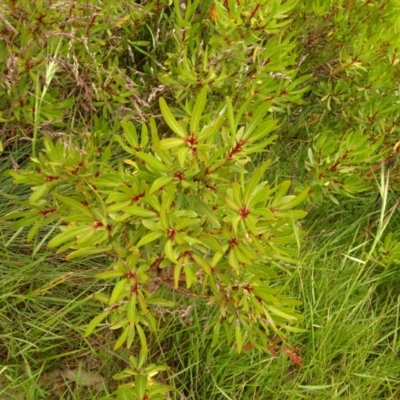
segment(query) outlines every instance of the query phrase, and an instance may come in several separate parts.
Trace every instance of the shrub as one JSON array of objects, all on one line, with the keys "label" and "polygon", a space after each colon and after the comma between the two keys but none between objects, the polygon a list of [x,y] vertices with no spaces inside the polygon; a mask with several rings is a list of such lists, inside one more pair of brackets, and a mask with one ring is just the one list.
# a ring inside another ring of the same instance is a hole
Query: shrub
[{"label": "shrub", "polygon": [[[42,152],[32,160],[33,169],[9,172],[17,184],[32,184],[33,193],[25,205],[31,209],[12,214],[6,218],[17,219],[12,227],[19,228],[34,223],[27,236],[31,240],[41,227],[59,221],[61,232],[50,240],[49,247],[58,247],[57,253],[68,251],[67,259],[97,255],[103,255],[112,260],[112,266],[96,277],[115,281],[112,293],[99,292],[95,297],[104,304],[104,310],[88,326],[86,334],[90,333],[106,319],[110,328],[121,332],[115,344],[115,350],[124,344],[129,348],[136,340],[140,340],[141,350],[137,360],[132,358],[136,395],[140,399],[144,398],[147,379],[157,368],[144,366],[147,359],[147,331],[157,332],[157,307],[173,307],[172,302],[158,297],[157,290],[161,282],[185,294],[190,294],[219,310],[218,319],[206,323],[208,329],[213,328],[213,346],[223,339],[230,345],[234,343],[238,353],[248,344],[260,349],[268,349],[268,336],[271,331],[284,337],[286,331],[296,332],[303,331],[297,325],[302,317],[293,310],[300,302],[285,296],[283,287],[274,287],[273,282],[279,270],[286,270],[288,264],[296,264],[297,220],[305,216],[305,212],[293,209],[308,196],[308,188],[296,195],[287,195],[290,180],[273,187],[263,178],[270,162],[266,161],[254,169],[248,156],[261,151],[277,137],[270,134],[277,124],[267,112],[271,104],[263,102],[253,105],[257,111],[249,122],[242,126],[243,107],[236,112],[229,97],[219,111],[203,116],[207,93],[204,86],[188,116],[178,123],[164,99],[160,99],[161,112],[173,135],[160,140],[154,120],[150,120],[150,130],[143,122],[139,133],[133,123],[123,122],[124,135],[115,139],[130,155],[114,169],[108,162],[111,147],[98,149],[89,136],[79,147],[76,142],[68,148],[47,138]],[[126,372],[118,377],[130,375]]]}]

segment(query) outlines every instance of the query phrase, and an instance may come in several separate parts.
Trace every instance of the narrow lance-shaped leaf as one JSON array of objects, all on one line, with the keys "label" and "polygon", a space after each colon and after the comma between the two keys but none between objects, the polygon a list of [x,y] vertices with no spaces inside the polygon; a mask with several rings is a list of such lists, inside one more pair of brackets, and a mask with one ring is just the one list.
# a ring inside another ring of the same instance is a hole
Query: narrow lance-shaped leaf
[{"label": "narrow lance-shaped leaf", "polygon": [[119,277],[122,277],[124,274],[124,272],[116,270],[109,270],[94,275],[98,279],[111,279]]},{"label": "narrow lance-shaped leaf", "polygon": [[89,336],[94,330],[110,313],[110,311],[105,311],[98,315],[94,318],[92,320],[88,325],[85,332],[85,337]]},{"label": "narrow lance-shaped leaf", "polygon": [[146,397],[144,397],[146,392],[148,377],[145,375],[136,375],[135,378],[135,388],[137,399],[143,399]]},{"label": "narrow lance-shaped leaf", "polygon": [[168,150],[179,146],[185,143],[186,142],[182,139],[178,138],[168,138],[166,139],[162,139],[159,144],[159,149],[162,150]]},{"label": "narrow lance-shaped leaf", "polygon": [[48,247],[52,248],[53,247],[58,247],[62,244],[72,240],[76,238],[76,237],[93,231],[93,227],[91,226],[78,226],[69,229],[63,232],[56,236],[48,243]]},{"label": "narrow lance-shaped leaf", "polygon": [[125,213],[141,217],[154,217],[158,215],[154,212],[150,210],[147,210],[147,209],[135,206],[129,206],[122,210],[125,212]]},{"label": "narrow lance-shaped leaf", "polygon": [[246,127],[245,133],[243,139],[247,140],[251,140],[251,136],[253,132],[261,122],[270,107],[270,103],[269,104],[268,102],[257,105],[257,109],[252,118],[250,122]]},{"label": "narrow lance-shaped leaf", "polygon": [[148,354],[148,350],[146,336],[141,326],[140,325],[136,325],[136,329],[139,335],[141,348],[138,360],[138,368],[141,368],[147,360]]},{"label": "narrow lance-shaped leaf", "polygon": [[140,240],[136,246],[138,248],[155,240],[156,240],[164,235],[164,233],[159,231],[157,232],[152,232],[145,236]]},{"label": "narrow lance-shaped leaf", "polygon": [[235,335],[236,345],[238,353],[241,353],[243,346],[243,335],[241,327],[239,323],[236,323],[235,328]]},{"label": "narrow lance-shaped leaf", "polygon": [[246,183],[244,193],[244,202],[247,204],[249,201],[250,196],[253,194],[256,188],[263,176],[266,170],[269,166],[271,164],[271,160],[266,160],[263,164],[254,171],[250,179]]},{"label": "narrow lance-shaped leaf", "polygon": [[172,241],[171,240],[167,240],[164,247],[165,254],[169,260],[175,264],[177,263],[177,260],[174,254],[172,243]]},{"label": "narrow lance-shaped leaf", "polygon": [[134,325],[136,321],[138,316],[136,304],[137,304],[136,299],[136,294],[132,293],[127,305],[127,316],[130,324],[131,324],[133,331],[134,329],[133,325]]},{"label": "narrow lance-shaped leaf", "polygon": [[128,336],[129,330],[132,329],[130,325],[127,325],[124,329],[122,333],[115,343],[113,349],[114,351],[121,347],[126,341]]},{"label": "narrow lance-shaped leaf", "polygon": [[126,289],[129,283],[127,279],[125,278],[119,281],[114,287],[110,300],[109,304],[111,305],[115,303],[121,299],[123,297],[124,297],[127,292],[127,290]]},{"label": "narrow lance-shaped leaf", "polygon": [[190,131],[191,135],[196,135],[197,137],[199,122],[201,117],[206,103],[208,90],[207,86],[204,86],[197,98],[193,110],[190,123]]},{"label": "narrow lance-shaped leaf", "polygon": [[166,185],[173,180],[173,177],[168,176],[164,176],[164,177],[157,178],[152,184],[151,188],[150,189],[149,194],[152,194],[161,188]]},{"label": "narrow lance-shaped leaf", "polygon": [[281,210],[285,210],[290,209],[296,206],[302,202],[306,199],[310,191],[310,187],[307,187],[300,193],[296,196],[289,199],[287,200],[289,201],[285,201],[285,196],[281,201],[281,202],[276,203],[275,206]]},{"label": "narrow lance-shaped leaf", "polygon": [[277,308],[269,305],[265,305],[266,308],[274,314],[286,320],[292,321],[296,321],[299,320],[299,316],[298,316],[294,314],[289,314],[286,312],[284,312]]},{"label": "narrow lance-shaped leaf", "polygon": [[146,122],[142,122],[141,139],[141,148],[143,149],[146,147],[149,140],[149,137],[147,125],[144,123]]},{"label": "narrow lance-shaped leaf", "polygon": [[29,202],[31,203],[35,203],[48,193],[50,189],[51,185],[52,184],[46,183],[40,186],[36,187],[35,186],[35,190],[33,193],[29,198]]},{"label": "narrow lance-shaped leaf", "polygon": [[275,129],[276,125],[277,125],[277,121],[272,119],[264,122],[258,126],[258,127],[251,136],[252,137],[248,140],[251,144],[252,143],[265,137],[270,132]]},{"label": "narrow lance-shaped leaf", "polygon": [[67,255],[66,258],[68,260],[75,259],[73,258],[87,257],[103,253],[105,253],[109,252],[112,248],[110,247],[106,247],[102,248],[98,247],[93,247],[95,248],[85,248],[77,250]]},{"label": "narrow lance-shaped leaf", "polygon": [[139,147],[139,144],[136,129],[132,122],[130,121],[121,121],[121,125],[124,131],[124,135],[126,139],[132,148],[135,149]]},{"label": "narrow lance-shaped leaf", "polygon": [[76,210],[80,211],[81,213],[90,217],[93,218],[93,216],[91,212],[83,205],[77,201],[71,198],[69,198],[53,193],[53,196],[65,204]]},{"label": "narrow lance-shaped leaf", "polygon": [[174,132],[180,137],[184,139],[188,136],[185,130],[178,122],[173,115],[167,104],[163,98],[161,97],[159,101],[161,112],[165,121],[172,130]]},{"label": "narrow lance-shaped leaf", "polygon": [[161,172],[169,172],[170,168],[162,162],[153,156],[149,154],[142,152],[138,152],[137,151],[136,156],[142,160],[151,167],[155,169],[156,171]]}]

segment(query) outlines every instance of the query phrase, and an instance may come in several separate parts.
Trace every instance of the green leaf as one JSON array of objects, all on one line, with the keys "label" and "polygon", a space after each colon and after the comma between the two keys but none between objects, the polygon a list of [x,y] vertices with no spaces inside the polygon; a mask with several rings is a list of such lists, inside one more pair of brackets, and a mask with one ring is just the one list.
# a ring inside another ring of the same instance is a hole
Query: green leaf
[{"label": "green leaf", "polygon": [[212,347],[216,346],[219,342],[219,337],[220,329],[221,325],[220,322],[216,322],[218,323],[214,324],[213,334],[211,346]]},{"label": "green leaf", "polygon": [[177,156],[180,167],[183,168],[185,165],[185,161],[186,163],[187,156],[189,152],[190,151],[188,147],[185,147],[180,149],[179,148]]},{"label": "green leaf", "polygon": [[26,215],[27,214],[25,218],[20,219],[12,224],[11,227],[11,229],[19,229],[26,226],[30,225],[38,220],[39,217],[37,213],[28,213],[27,211]]},{"label": "green leaf", "polygon": [[236,204],[240,205],[243,204],[242,194],[241,191],[242,191],[241,187],[238,182],[233,182],[230,189],[227,190],[232,191],[233,195],[233,198],[236,203]]},{"label": "green leaf", "polygon": [[84,225],[86,226],[79,226],[71,228],[61,233],[56,236],[48,243],[48,247],[52,248],[54,247],[58,247],[62,244],[72,240],[81,235],[83,235],[94,230],[93,226],[88,226]]},{"label": "green leaf", "polygon": [[209,220],[217,229],[221,229],[221,225],[218,218],[217,218],[213,212],[211,207],[201,199],[196,200],[196,209],[199,213],[201,215],[206,215],[206,216]]},{"label": "green leaf", "polygon": [[234,254],[236,258],[240,263],[248,265],[252,265],[252,261],[246,257],[240,249],[239,246],[235,246],[233,249]]},{"label": "green leaf", "polygon": [[149,229],[148,230],[156,232],[163,231],[163,228],[158,224],[150,220],[146,220],[144,218],[141,222],[145,228]]},{"label": "green leaf", "polygon": [[[128,333],[126,342],[126,346],[129,350],[131,348],[134,341],[136,332],[135,328],[132,323],[130,323],[131,327],[132,328],[128,330]],[[138,314],[136,312],[136,316],[135,318],[137,319]],[[129,313],[129,309],[128,307],[128,311]],[[129,316],[128,314],[128,318],[129,320]],[[133,318],[132,316],[131,318]]]},{"label": "green leaf", "polygon": [[109,315],[111,311],[105,311],[103,312],[92,319],[92,320],[88,325],[85,332],[85,337],[89,336],[100,323]]},{"label": "green leaf", "polygon": [[127,153],[132,155],[136,155],[136,150],[134,150],[126,144],[122,137],[118,136],[115,136],[114,138],[119,144]]},{"label": "green leaf", "polygon": [[147,194],[145,197],[145,201],[148,202],[148,203],[152,208],[158,212],[160,212],[160,203],[158,197],[154,195]]},{"label": "green leaf", "polygon": [[169,176],[165,176],[163,177],[157,178],[153,183],[150,189],[149,194],[152,194],[161,188],[166,185],[174,179],[174,178]]},{"label": "green leaf", "polygon": [[226,101],[228,120],[229,122],[230,132],[233,138],[235,136],[236,132],[236,126],[233,109],[232,101],[230,97],[226,97]]},{"label": "green leaf", "polygon": [[202,142],[206,141],[209,137],[213,137],[215,134],[220,128],[222,124],[223,120],[220,114],[215,118],[215,119],[212,124],[203,128],[201,132],[198,136],[199,140]]},{"label": "green leaf", "polygon": [[154,211],[148,210],[147,209],[136,206],[129,206],[122,210],[125,212],[125,213],[141,217],[155,217],[158,215]]},{"label": "green leaf", "polygon": [[94,275],[98,279],[111,279],[124,276],[124,272],[116,270],[109,270]]},{"label": "green leaf", "polygon": [[169,260],[175,264],[178,262],[173,251],[172,241],[171,240],[167,240],[164,247],[165,254]]},{"label": "green leaf", "polygon": [[170,171],[170,167],[164,164],[164,163],[153,156],[149,154],[141,152],[137,152],[135,155],[146,163],[146,166],[150,166],[151,167],[156,171],[158,172],[162,172],[166,173]]},{"label": "green leaf", "polygon": [[279,309],[275,307],[269,305],[265,305],[266,308],[270,311],[277,316],[282,318],[286,320],[293,321],[297,321],[299,320],[299,316],[297,315],[289,314],[286,312],[282,311]]},{"label": "green leaf", "polygon": [[131,326],[132,326],[132,330],[134,331],[134,325],[136,322],[138,318],[137,306],[137,302],[136,295],[132,293],[127,305],[127,314],[128,320]]},{"label": "green leaf", "polygon": [[201,257],[195,254],[192,255],[192,256],[198,265],[199,264],[207,276],[211,274],[211,267],[206,260],[205,260]]},{"label": "green leaf", "polygon": [[233,249],[231,249],[228,256],[228,262],[231,268],[238,274],[240,269],[239,263],[236,257],[235,253]]},{"label": "green leaf", "polygon": [[[278,121],[270,119],[266,121],[265,121],[259,125],[252,135],[250,139],[249,138],[249,143],[253,143],[263,138],[270,132],[276,128],[277,122]],[[275,135],[271,137],[272,139],[271,141],[275,140],[278,137]]]},{"label": "green leaf", "polygon": [[249,200],[252,195],[254,195],[255,190],[263,176],[266,170],[269,166],[271,164],[271,160],[267,160],[259,167],[253,172],[251,177],[246,184],[244,192],[244,201],[247,205],[249,201]]},{"label": "green leaf", "polygon": [[126,341],[128,336],[129,330],[132,329],[130,325],[128,324],[127,324],[122,333],[115,343],[113,349],[114,351],[121,347]]},{"label": "green leaf", "polygon": [[146,363],[148,356],[148,348],[147,343],[146,336],[141,326],[140,325],[136,325],[136,329],[139,335],[141,348],[138,360],[138,368],[142,368],[145,363]]},{"label": "green leaf", "polygon": [[161,97],[159,101],[161,112],[165,121],[167,124],[172,130],[174,132],[180,137],[184,140],[187,136],[187,134],[185,130],[176,120],[164,99],[164,98]]},{"label": "green leaf", "polygon": [[274,205],[276,207],[280,209],[278,210],[285,210],[290,209],[296,206],[305,200],[308,196],[310,192],[310,188],[308,187],[296,196],[289,197],[291,196],[284,197],[278,202]]},{"label": "green leaf", "polygon": [[43,216],[42,218],[38,219],[37,218],[35,223],[29,231],[27,237],[27,241],[30,242],[32,241],[34,237],[38,234],[38,232],[42,226],[44,220]]},{"label": "green leaf", "polygon": [[[135,399],[135,393],[134,389],[129,387],[123,386],[119,386],[117,390],[117,400],[131,400]],[[112,396],[112,400],[115,400],[114,396],[113,398]]]},{"label": "green leaf", "polygon": [[195,103],[191,117],[190,126],[190,131],[191,135],[196,135],[197,137],[199,123],[206,103],[208,90],[207,86],[204,86],[198,96]]},{"label": "green leaf", "polygon": [[65,204],[69,206],[73,209],[78,211],[83,214],[91,218],[93,218],[93,216],[91,212],[83,205],[75,200],[71,198],[64,197],[60,195],[53,193],[53,196],[60,201]]},{"label": "green leaf", "polygon": [[165,235],[164,234],[163,232],[152,232],[142,238],[138,243],[136,246],[138,248],[155,240]]},{"label": "green leaf", "polygon": [[274,220],[275,218],[275,216],[270,209],[266,208],[258,208],[260,209],[255,209],[251,211],[253,215],[259,215],[264,217],[269,220]]},{"label": "green leaf", "polygon": [[274,303],[276,300],[272,293],[272,291],[270,288],[266,287],[259,286],[255,286],[252,290],[252,294],[260,298],[264,301],[268,303]]},{"label": "green leaf", "polygon": [[268,111],[271,105],[269,102],[263,102],[262,104],[258,104],[255,112],[249,124],[247,124],[244,137],[243,139],[247,140],[251,140],[252,138],[251,136],[253,132],[258,126]]},{"label": "green leaf", "polygon": [[279,137],[276,135],[274,135],[262,142],[257,143],[251,146],[247,146],[246,149],[246,153],[247,155],[260,152],[264,152],[267,146],[274,141],[274,140]]},{"label": "green leaf", "polygon": [[131,199],[123,202],[115,204],[112,205],[107,207],[107,211],[112,213],[113,212],[118,212],[131,205],[132,203]]},{"label": "green leaf", "polygon": [[66,260],[70,260],[76,258],[83,257],[87,257],[108,252],[113,248],[109,246],[110,247],[99,248],[101,247],[89,248],[85,248],[74,251],[70,253],[66,256]]},{"label": "green leaf", "polygon": [[179,284],[179,281],[181,272],[183,265],[182,266],[184,258],[180,258],[176,264],[175,263],[174,270],[174,282],[175,288],[177,288]]},{"label": "green leaf", "polygon": [[179,146],[185,143],[186,142],[182,139],[178,138],[169,138],[161,140],[158,147],[162,150],[168,150]]},{"label": "green leaf", "polygon": [[148,379],[147,375],[136,375],[135,378],[135,388],[136,394],[138,399],[144,399],[144,397],[146,393]]},{"label": "green leaf", "polygon": [[121,125],[124,131],[124,135],[126,139],[132,148],[135,149],[139,148],[139,144],[138,139],[137,132],[135,127],[131,121],[121,121]]},{"label": "green leaf", "polygon": [[144,149],[145,149],[148,143],[149,139],[148,128],[145,122],[143,121],[142,120],[141,138],[141,148]]},{"label": "green leaf", "polygon": [[108,230],[104,228],[101,228],[94,231],[93,236],[89,233],[83,236],[87,236],[85,237],[78,237],[77,240],[77,245],[73,247],[75,248],[79,248],[80,249],[97,246],[104,242],[105,242],[109,239],[109,235],[110,235]]},{"label": "green leaf", "polygon": [[192,285],[193,284],[197,282],[197,274],[196,276],[197,269],[195,266],[191,265],[185,265],[184,268],[185,277],[186,281],[186,287],[189,289]]},{"label": "green leaf", "polygon": [[302,328],[300,328],[289,325],[282,325],[282,328],[290,332],[299,333],[309,332],[307,331],[309,330]]},{"label": "green leaf", "polygon": [[240,324],[238,323],[236,323],[235,328],[235,337],[237,352],[240,353],[241,353],[243,346],[243,335]]},{"label": "green leaf", "polygon": [[[101,207],[101,216],[103,221],[105,222],[107,219],[107,208],[103,199],[101,195],[91,186],[90,187],[94,193]],[[93,211],[94,213],[94,210]]]},{"label": "green leaf", "polygon": [[305,211],[301,210],[288,210],[286,211],[276,211],[274,212],[274,216],[278,219],[285,218],[293,220],[296,220],[304,218],[309,214]]},{"label": "green leaf", "polygon": [[161,298],[150,298],[148,299],[147,300],[147,304],[149,305],[165,307],[173,307],[175,306],[175,302]]},{"label": "green leaf", "polygon": [[48,193],[52,185],[48,183],[46,183],[42,185],[31,189],[35,189],[33,193],[29,198],[29,203],[35,203]]},{"label": "green leaf", "polygon": [[209,235],[202,235],[197,238],[201,241],[201,242],[207,249],[211,249],[216,252],[221,253],[223,253],[224,252],[222,247],[218,240],[213,236]]},{"label": "green leaf", "polygon": [[282,182],[278,185],[270,192],[275,191],[276,191],[272,204],[274,206],[281,200],[288,191],[291,185],[291,181],[289,180],[287,180]]},{"label": "green leaf", "polygon": [[111,305],[115,303],[120,300],[127,295],[129,290],[127,288],[129,287],[129,283],[128,279],[124,278],[117,282],[117,284],[115,285],[110,298],[109,304]]},{"label": "green leaf", "polygon": [[225,196],[225,202],[228,207],[235,211],[239,211],[240,210],[240,206],[236,204],[234,200],[230,197],[229,196]]}]

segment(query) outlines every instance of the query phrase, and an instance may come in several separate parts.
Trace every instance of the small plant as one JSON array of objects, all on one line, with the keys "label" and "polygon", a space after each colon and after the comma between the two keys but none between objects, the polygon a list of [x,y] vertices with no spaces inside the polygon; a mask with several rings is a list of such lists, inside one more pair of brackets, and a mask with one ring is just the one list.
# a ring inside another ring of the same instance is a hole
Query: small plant
[{"label": "small plant", "polygon": [[[115,141],[130,155],[114,168],[110,162],[113,143],[100,149],[91,136],[86,137],[80,145],[71,142],[67,148],[59,141],[54,143],[47,137],[44,142],[45,147],[32,162],[32,168],[9,173],[17,183],[31,185],[33,191],[23,210],[5,217],[16,220],[12,227],[21,228],[33,224],[27,237],[31,241],[43,225],[58,226],[61,231],[49,241],[48,247],[58,249],[57,253],[68,252],[66,259],[99,255],[111,261],[111,267],[97,274],[97,278],[113,280],[112,292],[100,291],[94,297],[104,304],[104,310],[87,326],[86,335],[90,335],[96,328],[107,326],[120,333],[114,349],[140,342],[140,352],[129,371],[117,378],[135,375],[134,389],[127,386],[138,399],[160,399],[163,389],[153,391],[149,377],[160,368],[145,366],[148,355],[146,335],[150,332],[157,332],[157,308],[175,306],[171,301],[159,297],[157,290],[162,283],[219,310],[215,320],[206,322],[206,329],[213,330],[213,346],[223,341],[240,352],[248,344],[259,350],[268,350],[270,332],[285,338],[285,331],[302,332],[298,325],[303,318],[293,309],[301,303],[284,295],[285,289],[273,283],[280,271],[287,271],[290,265],[296,265],[299,230],[295,222],[307,213],[293,209],[308,197],[308,187],[296,195],[287,195],[291,182],[285,181],[272,187],[264,178],[270,162],[266,161],[254,169],[249,155],[261,152],[277,137],[271,134],[277,123],[268,112],[271,103],[249,102],[235,111],[230,97],[214,112],[203,115],[208,90],[205,86],[195,100],[186,104],[187,115],[178,121],[164,99],[160,99],[161,113],[170,130],[164,139],[160,136],[154,119],[150,119],[149,127],[143,122],[140,131],[130,122],[122,121],[124,136],[116,136]],[[255,110],[252,118],[244,119],[248,106]]]}]

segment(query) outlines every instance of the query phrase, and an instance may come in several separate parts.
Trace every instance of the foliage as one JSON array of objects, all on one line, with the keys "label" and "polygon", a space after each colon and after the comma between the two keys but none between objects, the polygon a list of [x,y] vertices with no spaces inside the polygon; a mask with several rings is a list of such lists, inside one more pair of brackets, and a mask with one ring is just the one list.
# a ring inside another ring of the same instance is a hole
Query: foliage
[{"label": "foliage", "polygon": [[[94,295],[105,307],[87,327],[86,335],[106,326],[119,335],[114,349],[124,346],[135,349],[127,369],[114,377],[135,380],[119,387],[117,397],[162,398],[173,389],[151,378],[165,367],[152,364],[148,337],[160,331],[159,317],[175,304],[157,293],[163,285],[217,311],[205,323],[205,332],[212,332],[212,345],[224,343],[240,352],[252,348],[283,352],[298,365],[302,364],[297,347],[276,345],[269,332],[285,337],[285,331],[300,332],[301,316],[294,310],[301,302],[292,298],[293,291],[286,274],[297,263],[301,232],[299,220],[307,214],[295,208],[304,201],[322,205],[326,198],[343,208],[347,197],[361,200],[378,185],[382,201],[377,231],[360,258],[348,257],[362,265],[347,290],[352,294],[370,262],[385,268],[398,264],[398,234],[384,233],[397,208],[397,203],[387,212],[389,190],[398,190],[399,28],[399,4],[397,0],[316,1],[154,0],[115,3],[80,0],[60,3],[7,1],[0,5],[0,74],[0,152],[9,152],[21,137],[32,141],[31,163],[22,170],[15,161],[9,174],[15,182],[33,188],[27,201],[14,200],[18,210],[2,218],[20,232],[28,226],[27,240],[34,243],[34,255],[43,249],[46,242],[69,259],[98,258],[107,266],[96,277],[112,282]],[[279,163],[266,160],[265,152],[275,153]]]},{"label": "foliage", "polygon": [[143,112],[149,107],[143,94],[148,83],[143,80],[142,63],[143,56],[141,48],[150,44],[143,36],[147,25],[155,25],[155,18],[163,3],[151,1],[142,6],[131,2],[108,2],[79,0],[75,2],[29,2],[15,1],[3,2],[0,6],[0,17],[4,25],[0,35],[0,73],[2,77],[0,84],[0,120],[4,125],[2,130],[5,149],[21,137],[33,140],[33,153],[35,153],[36,141],[43,135],[65,138],[77,131],[90,129],[94,131],[114,129],[111,120],[126,117],[137,119],[137,111],[143,119]]},{"label": "foliage", "polygon": [[238,3],[225,1],[206,2],[200,5],[200,1],[189,2],[183,14],[175,1],[175,29],[171,37],[173,45],[165,62],[167,72],[159,71],[158,76],[161,83],[169,86],[178,100],[187,99],[206,83],[217,98],[228,95],[233,97],[233,101],[240,104],[253,97],[260,101],[269,101],[273,103],[272,110],[276,112],[286,112],[289,103],[302,103],[301,96],[308,90],[305,82],[310,79],[311,75],[298,75],[295,48],[296,44],[288,28],[291,22],[288,16],[296,5],[296,1],[265,3],[262,7],[257,1],[246,1]]},{"label": "foliage", "polygon": [[[398,89],[399,69],[399,49],[398,33],[400,26],[399,14],[400,4],[396,1],[379,1],[319,2],[310,0],[299,2],[295,10],[297,17],[292,26],[293,32],[301,32],[297,40],[300,70],[313,76],[313,81],[310,85],[309,105],[303,108],[302,112],[291,120],[299,136],[311,142],[306,165],[310,172],[307,180],[317,198],[321,199],[321,195],[329,196],[334,202],[338,203],[337,195],[354,195],[371,190],[375,187],[375,176],[382,160],[389,170],[396,166],[398,146],[399,93]],[[398,175],[393,174],[393,185],[398,186]]]},{"label": "foliage", "polygon": [[[115,280],[112,293],[100,292],[96,296],[106,307],[87,327],[87,336],[107,318],[110,329],[122,331],[113,349],[126,345],[130,349],[136,338],[140,339],[141,347],[137,368],[141,368],[148,357],[146,331],[157,331],[156,307],[172,307],[171,302],[157,296],[157,289],[161,282],[198,298],[220,309],[216,320],[207,322],[207,329],[213,328],[213,346],[223,337],[230,346],[233,342],[238,352],[249,343],[259,349],[267,349],[269,332],[285,336],[284,331],[301,332],[297,325],[302,319],[293,309],[299,302],[284,296],[284,287],[274,287],[272,280],[277,277],[276,269],[287,269],[286,264],[297,264],[296,251],[291,245],[296,243],[296,221],[307,213],[293,209],[307,197],[308,189],[296,195],[286,195],[291,181],[272,186],[262,179],[270,161],[252,169],[249,155],[263,150],[276,137],[270,134],[276,124],[268,113],[269,103],[258,104],[257,111],[247,124],[242,125],[243,108],[236,114],[228,97],[225,106],[211,118],[203,119],[203,112],[207,99],[207,88],[203,87],[189,116],[179,123],[162,97],[160,101],[161,113],[175,136],[160,140],[154,120],[150,120],[150,133],[146,124],[142,124],[140,135],[132,123],[123,121],[124,137],[114,138],[131,156],[115,169],[107,163],[111,153],[111,146],[99,150],[89,137],[80,149],[73,143],[67,148],[48,139],[44,140],[44,149],[33,161],[34,170],[9,171],[17,184],[31,184],[33,192],[26,204],[30,209],[11,214],[5,218],[17,219],[12,228],[21,228],[34,223],[28,234],[28,240],[32,240],[43,225],[59,222],[62,232],[50,240],[49,247],[58,247],[57,252],[69,251],[67,259],[102,254],[114,260],[111,269],[97,274],[98,278]],[[136,383],[137,397],[143,398],[146,385]],[[135,379],[143,380],[146,375],[140,374]]]}]

